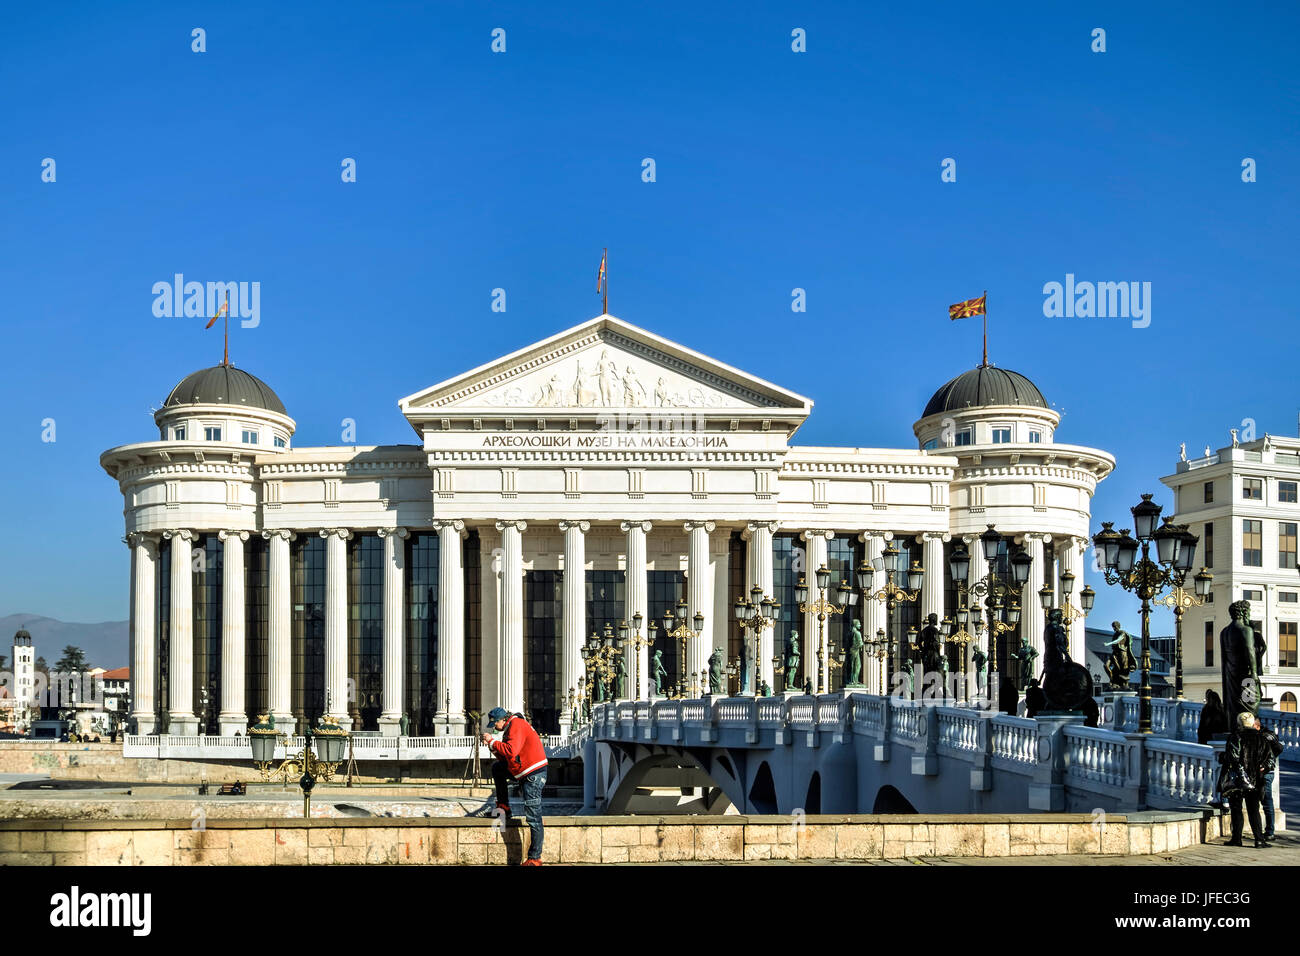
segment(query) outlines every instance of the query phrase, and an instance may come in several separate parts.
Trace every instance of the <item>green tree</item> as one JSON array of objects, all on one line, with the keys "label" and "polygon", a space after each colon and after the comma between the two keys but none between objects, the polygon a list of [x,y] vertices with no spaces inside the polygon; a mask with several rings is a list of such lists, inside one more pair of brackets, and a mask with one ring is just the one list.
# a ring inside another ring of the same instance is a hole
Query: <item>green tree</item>
[{"label": "green tree", "polygon": [[80,648],[73,645],[68,645],[63,649],[62,656],[54,667],[55,673],[74,672],[83,670],[86,665],[85,652]]}]

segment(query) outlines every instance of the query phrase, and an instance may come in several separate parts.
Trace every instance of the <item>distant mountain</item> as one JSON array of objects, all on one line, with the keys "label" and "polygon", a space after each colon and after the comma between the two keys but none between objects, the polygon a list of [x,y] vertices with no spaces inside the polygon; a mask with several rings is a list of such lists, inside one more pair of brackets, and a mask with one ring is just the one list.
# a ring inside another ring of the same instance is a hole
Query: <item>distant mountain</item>
[{"label": "distant mountain", "polygon": [[43,616],[27,614],[12,614],[0,618],[0,653],[6,657],[6,669],[12,665],[12,641],[14,633],[20,628],[25,628],[31,633],[37,657],[43,657],[51,668],[62,655],[63,648],[68,645],[78,646],[84,651],[89,665],[112,669],[129,665],[129,626],[127,621],[114,621],[94,623],[65,622]]}]

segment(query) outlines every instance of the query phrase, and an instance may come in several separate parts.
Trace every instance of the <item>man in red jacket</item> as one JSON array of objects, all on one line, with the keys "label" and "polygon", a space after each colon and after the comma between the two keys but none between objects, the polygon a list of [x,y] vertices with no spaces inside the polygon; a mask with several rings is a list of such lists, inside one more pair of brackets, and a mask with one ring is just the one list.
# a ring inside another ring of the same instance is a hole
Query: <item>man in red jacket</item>
[{"label": "man in red jacket", "polygon": [[510,810],[508,785],[512,778],[522,790],[524,810],[531,834],[529,850],[523,865],[540,866],[543,842],[542,793],[547,774],[547,760],[541,738],[533,727],[519,714],[511,714],[503,708],[495,707],[489,713],[487,719],[494,729],[502,735],[499,741],[489,733],[480,735],[480,742],[487,745],[495,757],[492,768],[497,794],[496,814],[503,814],[509,820]]}]

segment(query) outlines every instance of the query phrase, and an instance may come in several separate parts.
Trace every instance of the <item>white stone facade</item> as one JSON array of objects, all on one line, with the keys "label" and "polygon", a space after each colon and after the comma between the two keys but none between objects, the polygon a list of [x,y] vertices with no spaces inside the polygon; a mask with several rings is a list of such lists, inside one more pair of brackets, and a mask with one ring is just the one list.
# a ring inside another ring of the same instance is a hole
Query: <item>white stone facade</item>
[{"label": "white stone facade", "polygon": [[[1212,601],[1186,611],[1183,618],[1183,656],[1185,697],[1200,700],[1207,688],[1220,692],[1222,663],[1219,633],[1229,622],[1228,606],[1234,601],[1250,600],[1252,624],[1262,630],[1267,648],[1261,679],[1264,697],[1273,699],[1275,708],[1295,712],[1300,692],[1300,659],[1297,654],[1297,632],[1300,628],[1300,574],[1296,567],[1296,532],[1300,524],[1300,439],[1267,436],[1250,442],[1233,444],[1206,456],[1178,462],[1175,473],[1160,480],[1174,490],[1176,518],[1200,538],[1197,561],[1213,572]],[[1247,541],[1247,522],[1255,522],[1250,531],[1258,530],[1259,540]],[[1207,524],[1211,529],[1212,546],[1207,550]]]},{"label": "white stone facade", "polygon": [[[665,607],[650,604],[651,574],[682,571],[689,614],[704,614],[704,631],[686,647],[686,671],[702,672],[713,649],[735,641],[733,581],[774,591],[773,543],[780,535],[813,570],[838,537],[874,558],[890,540],[909,543],[928,569],[920,611],[951,615],[945,549],[958,536],[970,544],[990,523],[1026,547],[1034,560],[1032,589],[1071,566],[1083,584],[1079,558],[1089,533],[1091,495],[1115,463],[1103,450],[1055,443],[1058,414],[1046,407],[964,408],[951,414],[974,429],[971,444],[919,449],[946,424],[939,414],[917,421],[918,450],[800,447],[790,441],[811,410],[811,401],[606,314],[399,401],[420,442],[407,446],[292,447],[293,420],[282,414],[254,409],[168,407],[157,413],[162,439],[105,451],[100,463],[121,486],[132,558],[132,717],[138,733],[154,733],[164,712],[172,733],[195,733],[201,689],[193,686],[195,591],[193,541],[218,535],[226,569],[242,569],[251,540],[266,543],[265,667],[256,673],[266,692],[248,705],[243,573],[223,575],[220,685],[210,697],[222,734],[234,734],[261,711],[292,722],[297,681],[290,652],[297,623],[290,552],[317,535],[325,539],[323,674],[329,712],[350,726],[356,674],[350,671],[348,627],[358,614],[346,565],[358,535],[383,538],[382,687],[372,697],[380,732],[400,734],[408,693],[408,537],[435,534],[439,545],[437,631],[436,733],[462,732],[471,682],[477,685],[477,706],[525,710],[527,574],[570,569],[622,572],[625,591],[618,618],[660,620]],[[554,637],[562,729],[571,722],[567,693],[582,676],[586,615],[566,613]],[[282,436],[285,447],[194,440],[194,425],[225,416],[228,430],[253,422]],[[170,554],[168,700],[158,698],[161,552]],[[816,678],[817,622],[811,613],[799,622],[806,675]],[[584,579],[570,573],[555,593],[567,609],[585,601]],[[649,650],[642,648],[627,670],[644,697],[650,685]],[[476,608],[477,674],[466,674],[467,608]],[[1024,596],[1024,628],[1041,643],[1042,626],[1036,593]],[[872,600],[861,614],[868,638],[884,625],[884,609]],[[763,680],[773,683],[771,631],[759,651]],[[463,567],[461,541],[476,534],[478,566]],[[990,421],[1013,430],[999,441],[982,431]],[[862,681],[876,687],[876,661],[869,657]],[[183,440],[168,438],[174,420],[189,423]],[[1076,624],[1071,647],[1082,651],[1082,624]]]}]

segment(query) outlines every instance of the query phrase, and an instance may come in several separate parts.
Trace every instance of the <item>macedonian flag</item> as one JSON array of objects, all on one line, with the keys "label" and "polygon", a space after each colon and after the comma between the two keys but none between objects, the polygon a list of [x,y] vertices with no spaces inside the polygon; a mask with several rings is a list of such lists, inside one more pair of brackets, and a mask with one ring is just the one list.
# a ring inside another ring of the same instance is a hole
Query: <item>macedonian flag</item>
[{"label": "macedonian flag", "polygon": [[986,314],[986,293],[978,297],[963,301],[950,306],[949,313],[951,320],[982,315]]}]

